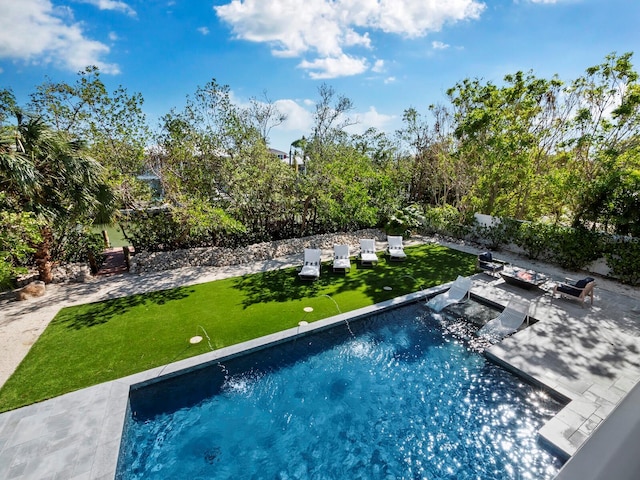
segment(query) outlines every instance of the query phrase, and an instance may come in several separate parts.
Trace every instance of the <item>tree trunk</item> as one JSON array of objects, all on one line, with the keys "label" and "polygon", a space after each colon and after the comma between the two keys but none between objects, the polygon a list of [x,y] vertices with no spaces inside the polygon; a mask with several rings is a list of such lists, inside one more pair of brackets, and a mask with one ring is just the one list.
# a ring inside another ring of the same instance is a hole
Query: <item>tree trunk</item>
[{"label": "tree trunk", "polygon": [[40,279],[47,284],[51,283],[53,279],[52,270],[51,253],[51,246],[53,242],[53,233],[50,228],[50,227],[46,226],[41,229],[42,241],[36,248],[35,257],[36,265],[39,273]]}]

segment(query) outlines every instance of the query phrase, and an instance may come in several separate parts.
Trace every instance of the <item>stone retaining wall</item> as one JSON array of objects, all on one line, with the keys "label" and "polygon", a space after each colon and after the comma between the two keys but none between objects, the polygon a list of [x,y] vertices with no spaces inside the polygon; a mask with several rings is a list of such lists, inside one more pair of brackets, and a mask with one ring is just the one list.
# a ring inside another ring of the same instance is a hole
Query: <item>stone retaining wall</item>
[{"label": "stone retaining wall", "polygon": [[366,238],[374,238],[379,241],[386,241],[386,235],[383,231],[376,229],[365,229],[353,232],[326,234],[254,244],[246,247],[232,248],[211,247],[187,249],[164,252],[143,252],[137,253],[131,258],[130,269],[131,273],[140,273],[162,271],[185,267],[220,266],[236,265],[269,260],[275,258],[301,253],[306,248],[332,249],[334,244],[346,244],[354,249],[359,248],[359,239]]},{"label": "stone retaining wall", "polygon": [[[64,283],[68,282],[75,283],[81,283],[90,280],[92,277],[90,269],[88,265],[81,263],[72,263],[74,264],[58,265],[54,265],[52,268],[52,274],[53,276],[52,283]],[[17,287],[20,288],[40,279],[37,269],[31,268],[29,272],[18,277],[16,281]]]}]

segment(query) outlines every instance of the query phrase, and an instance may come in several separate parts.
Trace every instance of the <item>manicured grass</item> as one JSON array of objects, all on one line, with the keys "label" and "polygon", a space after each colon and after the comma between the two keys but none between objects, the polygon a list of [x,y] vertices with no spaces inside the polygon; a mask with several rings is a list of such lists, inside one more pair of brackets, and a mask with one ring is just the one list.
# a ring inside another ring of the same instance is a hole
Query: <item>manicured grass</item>
[{"label": "manicured grass", "polygon": [[[471,275],[474,271],[476,257],[431,243],[406,249],[409,258],[403,262],[389,262],[381,257],[380,263],[374,268],[361,268],[352,262],[352,271],[345,275],[332,272],[329,264],[323,264],[321,278],[311,283],[298,280],[296,269],[278,270],[68,308],[61,310],[31,349],[16,371],[0,391],[0,411],[5,411],[206,352],[209,348],[206,333],[216,349],[296,326],[300,320],[313,321],[349,311],[452,280],[458,275]],[[191,346],[187,340],[195,335],[204,336],[204,342]],[[302,311],[305,306],[314,307],[312,314]],[[393,286],[393,291],[384,291],[383,286]]]}]

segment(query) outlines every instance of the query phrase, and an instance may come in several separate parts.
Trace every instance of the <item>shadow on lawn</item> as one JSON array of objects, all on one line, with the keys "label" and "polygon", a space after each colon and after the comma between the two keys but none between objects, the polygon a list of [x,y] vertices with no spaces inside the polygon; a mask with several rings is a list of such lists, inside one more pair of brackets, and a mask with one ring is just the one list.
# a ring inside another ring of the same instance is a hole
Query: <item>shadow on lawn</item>
[{"label": "shadow on lawn", "polygon": [[108,322],[115,317],[119,316],[127,312],[131,309],[146,304],[163,305],[171,301],[184,299],[194,292],[188,287],[180,287],[178,288],[135,295],[74,307],[65,308],[52,320],[51,324],[77,330],[103,324]]},{"label": "shadow on lawn", "polygon": [[[374,304],[404,294],[417,291],[453,280],[458,274],[466,276],[475,272],[475,256],[455,251],[438,245],[428,244],[406,249],[409,257],[403,262],[391,262],[381,255],[378,265],[371,267],[362,267],[353,259],[351,271],[345,274],[333,272],[330,263],[322,264],[320,278],[313,282],[299,280],[296,269],[276,270],[240,277],[233,284],[234,288],[244,291],[243,308],[256,304],[268,302],[282,302],[326,295],[330,296],[360,289]],[[385,286],[393,287],[391,291],[383,290]]]},{"label": "shadow on lawn", "polygon": [[326,274],[327,265],[321,265],[322,272],[320,278],[314,282],[300,280],[294,269],[273,270],[256,274],[246,275],[237,278],[233,285],[235,288],[245,292],[245,298],[242,302],[244,309],[256,303],[275,302],[280,302],[318,296],[329,284],[330,280]]}]

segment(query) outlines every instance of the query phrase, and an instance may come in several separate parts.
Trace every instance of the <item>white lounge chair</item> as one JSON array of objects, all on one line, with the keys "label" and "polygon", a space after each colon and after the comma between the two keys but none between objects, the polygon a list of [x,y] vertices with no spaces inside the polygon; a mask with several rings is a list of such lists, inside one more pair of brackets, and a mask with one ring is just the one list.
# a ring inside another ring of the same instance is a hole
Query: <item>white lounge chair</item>
[{"label": "white lounge chair", "polygon": [[360,239],[360,260],[362,265],[372,265],[378,263],[378,258],[375,252],[375,239]]},{"label": "white lounge chair", "polygon": [[334,272],[340,270],[345,272],[351,268],[351,264],[349,254],[349,245],[334,245],[333,268]]},{"label": "white lounge chair", "polygon": [[298,274],[300,279],[307,280],[314,280],[320,277],[321,260],[321,249],[304,249],[304,263],[301,270]]},{"label": "white lounge chair", "polygon": [[517,298],[512,298],[499,316],[485,324],[478,332],[478,336],[483,336],[495,340],[499,340],[512,333],[516,332],[520,326],[527,318],[530,305],[529,301]]},{"label": "white lounge chair", "polygon": [[446,307],[452,304],[461,302],[462,301],[470,296],[470,291],[472,284],[472,278],[459,276],[451,285],[449,289],[445,292],[435,296],[426,303],[426,306],[437,312],[439,312]]},{"label": "white lounge chair", "polygon": [[387,250],[388,251],[390,260],[403,260],[407,258],[406,254],[403,249],[403,240],[402,236],[387,236],[388,245]]}]

